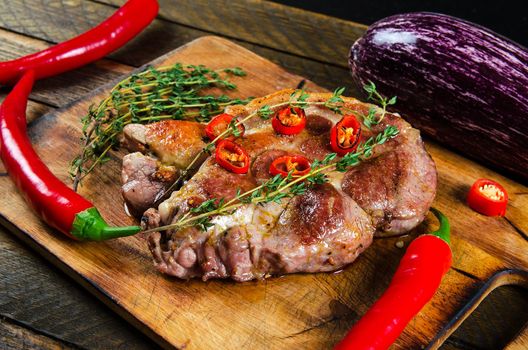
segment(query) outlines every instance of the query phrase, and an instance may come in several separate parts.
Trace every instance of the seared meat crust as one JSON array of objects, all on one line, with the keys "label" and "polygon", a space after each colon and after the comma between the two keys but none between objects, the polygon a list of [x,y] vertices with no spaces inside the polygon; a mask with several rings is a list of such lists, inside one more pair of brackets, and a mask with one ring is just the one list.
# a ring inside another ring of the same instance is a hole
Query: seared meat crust
[{"label": "seared meat crust", "polygon": [[190,121],[174,120],[168,120],[145,125],[137,124],[130,124],[124,127],[125,145],[130,151],[148,151],[154,154],[164,165],[172,165],[181,168],[185,168],[192,159],[206,144],[204,141],[205,135],[205,128],[202,124]]},{"label": "seared meat crust", "polygon": [[[216,216],[213,220],[214,226],[205,232],[192,228],[153,234],[149,239],[149,247],[153,255],[155,265],[161,272],[181,278],[231,278],[237,281],[245,281],[277,274],[301,272],[333,271],[350,263],[371,244],[374,233],[400,233],[410,230],[422,221],[434,197],[436,189],[436,169],[421,140],[419,133],[399,116],[388,114],[382,122],[370,130],[362,129],[364,139],[377,134],[390,124],[398,127],[400,135],[375,149],[371,158],[345,173],[331,173],[329,183],[310,188],[302,195],[276,203],[261,205],[246,204],[229,215]],[[148,209],[144,220],[149,227],[173,223],[193,207],[208,199],[225,197],[226,201],[234,197],[238,188],[244,192],[259,185],[270,177],[268,170],[273,159],[284,154],[301,154],[312,160],[321,159],[331,151],[328,140],[330,129],[341,117],[321,106],[309,106],[305,110],[308,119],[305,130],[294,136],[276,135],[268,121],[256,117],[245,123],[246,133],[238,142],[248,153],[252,160],[249,173],[245,175],[236,175],[218,166],[212,157],[205,160],[194,176],[155,209]],[[174,131],[175,125],[148,126],[156,130],[157,145],[146,137],[138,143],[148,151],[153,151],[159,158],[182,167],[204,146],[200,132],[194,141],[201,146],[194,148],[186,142],[187,153],[179,148],[179,137],[189,137]],[[264,105],[273,105],[288,101],[293,90],[284,90],[253,101],[245,106],[231,106],[225,111],[242,119]],[[346,107],[355,110],[358,115],[367,114],[371,106],[351,98],[345,98]],[[326,101],[331,95],[315,93],[309,96],[308,101]],[[142,134],[135,129],[134,134]]]},{"label": "seared meat crust", "polygon": [[400,118],[393,116],[388,116],[381,125],[377,126],[373,131],[381,132],[389,124],[398,126],[400,133],[398,137],[392,140],[377,151],[377,157],[363,163],[359,166],[351,169],[345,174],[341,188],[370,215],[377,230],[386,233],[399,234],[410,230],[422,222],[434,198],[437,182],[437,174],[433,161],[425,149],[418,130],[414,129]]},{"label": "seared meat crust", "polygon": [[[355,202],[329,184],[325,184],[310,189],[304,194],[293,199],[286,204],[271,203],[261,206],[248,205],[231,218],[236,224],[226,229],[220,228],[207,233],[194,228],[190,228],[167,235],[156,233],[149,237],[149,247],[154,257],[156,267],[162,272],[181,278],[200,277],[204,280],[229,277],[240,282],[280,274],[299,272],[333,271],[342,267],[352,261],[371,244],[374,230],[369,217]],[[219,225],[225,224],[226,220],[219,219]]]},{"label": "seared meat crust", "polygon": [[[132,124],[125,126],[123,144],[129,151],[137,153],[128,154],[123,158],[122,179],[122,194],[131,214],[139,217],[160,198],[177,177],[179,170],[184,169],[200,151],[205,145],[204,139],[205,135],[204,126],[196,122],[169,120],[146,125]],[[152,154],[144,156],[140,152]]]}]

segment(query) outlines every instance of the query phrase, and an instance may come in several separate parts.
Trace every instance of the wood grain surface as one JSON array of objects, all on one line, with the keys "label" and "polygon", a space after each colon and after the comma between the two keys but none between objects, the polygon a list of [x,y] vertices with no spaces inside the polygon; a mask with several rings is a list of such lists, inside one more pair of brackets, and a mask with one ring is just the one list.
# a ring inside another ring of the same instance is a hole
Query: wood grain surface
[{"label": "wood grain surface", "polygon": [[78,349],[77,347],[65,344],[63,341],[52,339],[44,335],[36,334],[21,326],[15,324],[5,319],[0,318],[0,348],[3,350],[15,350],[20,349],[21,345],[25,348],[36,350],[70,350]]},{"label": "wood grain surface", "polygon": [[[526,289],[522,287],[514,285],[506,285],[494,289],[471,314],[441,346],[440,350],[450,350],[471,349],[488,350],[501,349],[514,339],[528,319],[528,301]],[[474,295],[478,295],[487,289],[487,283]]]},{"label": "wood grain surface", "polygon": [[[0,238],[3,250],[8,250],[10,254],[0,254],[0,316],[11,316],[34,334],[52,334],[56,338],[83,348],[96,349],[114,348],[118,342],[134,349],[153,348],[153,344],[139,337],[137,333],[61,273],[57,273],[47,262],[38,257],[4,228],[0,226]],[[243,2],[234,2],[242,16],[223,17],[216,15],[229,10],[223,1],[194,1],[178,1],[162,1],[161,17],[138,38],[111,57],[79,70],[38,83],[31,97],[28,119],[34,120],[51,110],[71,102],[121,74],[194,38],[224,30],[235,22],[258,32],[259,40],[266,39],[266,32],[275,30],[276,15],[267,12],[276,10],[261,1],[252,1],[253,12],[273,17],[273,21],[261,22],[261,17],[243,16]],[[0,60],[5,60],[33,52],[79,33],[102,20],[125,0],[105,0],[96,2],[89,0],[0,0]],[[303,52],[302,56],[291,52],[289,45],[276,45],[268,40],[257,41],[246,35],[246,41],[234,30],[230,35],[232,40],[295,73],[305,76],[330,89],[340,86],[352,86],[345,62],[339,57],[345,57],[350,44],[346,40],[355,40],[354,36],[332,43],[337,59],[332,62],[313,59],[313,55],[321,52],[317,43],[329,42],[329,38],[350,33],[359,36],[366,26],[340,20],[338,27],[332,17],[317,15],[317,21],[307,20],[300,28],[290,25],[296,21],[282,21],[284,35],[301,30],[304,34],[300,37],[311,43],[298,42]],[[502,287],[490,295],[488,299],[448,341],[441,349],[496,349],[508,339],[511,333],[503,330],[517,326],[519,320],[526,320],[525,314],[514,311],[516,307],[523,308],[527,292]],[[284,6],[279,8],[282,18],[302,16],[313,17],[313,14]],[[26,272],[30,275],[31,283],[40,287],[31,289],[11,287],[27,283]],[[92,320],[89,333],[85,333],[86,326],[78,319],[82,317]],[[179,11],[179,16],[188,17],[189,24],[182,24],[174,14]],[[485,282],[474,276],[475,290]],[[0,88],[0,101],[7,90]],[[111,334],[111,336],[93,337],[98,334]]]},{"label": "wood grain surface", "polygon": [[[352,43],[363,34],[368,26],[278,4],[272,2],[259,0],[217,0],[212,2],[205,0],[160,0],[160,17],[188,27],[195,28],[212,33],[216,33],[229,38],[235,38],[241,41],[282,51],[286,51],[295,55],[346,68],[348,51]],[[102,0],[106,3],[116,5],[122,4],[121,0]]]},{"label": "wood grain surface", "polygon": [[505,350],[523,350],[528,349],[528,322],[523,329],[511,343],[506,346]]},{"label": "wood grain surface", "polygon": [[[111,307],[163,345],[187,346],[193,348],[273,347],[330,348],[368,307],[387,285],[404,250],[396,248],[394,239],[377,240],[357,262],[339,274],[296,275],[245,284],[217,281],[203,283],[198,281],[182,282],[159,275],[152,267],[143,236],[139,236],[102,243],[74,243],[55,236],[28,211],[8,179],[2,176],[0,186],[7,191],[7,200],[0,205],[0,210],[5,220],[16,224],[20,237],[34,246],[49,259],[102,299]],[[522,235],[528,222],[526,214],[526,188],[429,142],[428,147],[439,168],[440,180],[439,194],[435,205],[451,217],[454,231],[453,248],[455,257],[454,268],[448,273],[440,290],[433,300],[412,322],[394,348],[418,348],[428,343],[479,287],[479,283],[501,269],[528,268],[528,243]],[[157,62],[177,61],[206,64],[213,67],[232,65],[242,66],[250,73],[248,78],[237,80],[239,96],[262,95],[283,87],[292,87],[301,79],[229,42],[217,38],[207,37],[190,44]],[[99,90],[94,94],[59,111],[51,113],[33,123],[30,128],[37,151],[54,172],[66,180],[68,162],[78,148],[79,118],[86,111],[89,104],[101,98],[106,92]],[[492,177],[502,182],[512,196],[507,219],[481,217],[464,206],[463,198],[473,179],[482,176]],[[119,155],[115,155],[116,160],[92,177],[81,190],[91,198],[111,222],[118,224],[130,222],[123,212],[119,195]],[[416,234],[429,228],[426,223],[404,240],[407,244]],[[212,336],[203,337],[204,330]]]},{"label": "wood grain surface", "polygon": [[[40,334],[53,334],[56,338],[83,348],[96,349],[108,349],[120,344],[133,349],[152,348],[153,344],[142,339],[123,321],[105,308],[101,307],[95,298],[86,295],[83,290],[62,274],[56,272],[44,261],[38,257],[4,228],[0,227],[0,238],[11,254],[0,254],[0,281],[5,282],[5,288],[0,288],[0,313],[24,323],[28,330]],[[85,68],[37,83],[31,97],[28,119],[32,121],[47,112],[77,99],[120,74],[142,64],[208,32],[177,24],[160,18],[140,36],[108,59],[100,61]],[[115,7],[98,4],[85,0],[53,1],[27,0],[0,0],[0,36],[0,60],[7,60],[39,50],[78,34],[103,20],[109,14],[115,11]],[[248,48],[294,72],[305,75],[330,89],[339,85],[350,85],[351,81],[346,69],[290,54],[286,48],[280,51],[242,41],[236,41]],[[32,282],[41,289],[18,289],[13,286],[26,284],[25,273],[30,273]],[[89,333],[84,332],[85,326],[79,322],[80,316],[92,320]],[[253,18],[244,16],[237,21],[252,22]],[[57,302],[58,291],[62,292],[63,302]],[[7,90],[0,88],[0,101]],[[60,327],[56,326],[57,318],[61,320]],[[105,335],[110,332],[111,336],[93,336],[98,334]],[[169,2],[164,7],[177,5]],[[217,6],[214,2],[206,6]]]},{"label": "wood grain surface", "polygon": [[[98,21],[90,22],[85,18],[97,18],[101,21],[116,8],[98,2],[74,0],[66,2],[56,1],[56,5],[51,7],[45,6],[38,0],[12,1],[0,0],[0,27],[7,28],[12,32],[54,43],[62,41],[81,33]],[[300,56],[290,51],[290,46],[279,47],[255,40],[246,41],[235,33],[231,40],[282,66],[291,72],[304,76],[329,89],[339,86],[347,86],[350,90],[354,88],[346,63],[346,57],[348,50],[345,46],[345,40],[356,40],[366,27],[358,24],[342,21],[347,24],[340,28],[332,27],[334,33],[330,36],[337,36],[341,31],[356,33],[342,39],[339,46],[334,45],[333,51],[341,58],[341,65],[311,58],[312,54],[320,53],[321,48],[314,45],[309,47],[302,43],[306,55]],[[207,27],[190,26],[176,22],[168,15],[161,19],[157,19],[136,38],[117,52],[109,56],[111,60],[137,67],[150,61],[173,49],[199,37],[211,34]],[[205,12],[198,10],[202,7],[210,7],[209,13],[213,14],[218,12],[222,6],[222,2],[213,2],[208,4],[204,2],[200,4],[196,3],[188,16],[203,16]],[[233,24],[216,15],[212,17],[201,17],[196,23],[218,23],[219,27],[231,26]],[[310,24],[296,29],[289,23],[285,22],[288,27],[283,30],[291,31],[303,29],[305,41],[312,41],[313,30]],[[259,23],[257,18],[242,15],[232,20],[245,26],[254,26]],[[304,12],[291,8],[273,4],[283,8],[284,16],[293,18]],[[172,12],[180,6],[177,2],[169,1],[165,4],[161,3],[161,12],[168,11]],[[63,82],[67,81],[83,87],[81,79],[68,79],[76,71],[50,80],[55,80],[63,77]],[[5,47],[13,52],[6,57],[12,58],[18,54],[18,42],[14,41]],[[333,18],[319,15],[319,22],[314,24],[324,27],[333,22]],[[104,79],[104,75],[92,73],[82,77],[89,79],[88,84],[95,79]],[[268,2],[256,2],[259,13],[266,13],[262,6],[267,6]],[[275,27],[272,22],[268,28],[260,23],[255,29],[268,31]],[[65,15],[75,19],[75,26],[64,22]],[[120,6],[124,1],[106,1]],[[321,36],[321,42],[327,42],[325,38]],[[2,9],[7,12],[2,16]],[[244,5],[240,2],[238,8]],[[64,83],[62,87],[69,85]]]},{"label": "wood grain surface", "polygon": [[7,349],[26,346],[31,349],[26,338],[30,339],[34,335],[44,343],[46,338],[50,338],[50,344],[60,343],[77,348],[117,349],[144,350],[152,348],[152,342],[123,321],[115,317],[111,311],[101,302],[93,302],[93,297],[70,279],[65,279],[62,273],[56,270],[46,261],[24,247],[10,234],[0,234],[0,260],[2,264],[0,271],[0,324],[0,335],[4,335],[3,340],[0,336],[0,349],[4,350],[4,344],[10,344]]}]

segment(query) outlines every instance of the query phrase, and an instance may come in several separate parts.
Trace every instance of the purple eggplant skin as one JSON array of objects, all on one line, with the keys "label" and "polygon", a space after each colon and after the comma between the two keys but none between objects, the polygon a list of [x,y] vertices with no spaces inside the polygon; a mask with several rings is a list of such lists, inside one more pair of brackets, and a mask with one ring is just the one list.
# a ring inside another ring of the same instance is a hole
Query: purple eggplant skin
[{"label": "purple eggplant skin", "polygon": [[420,12],[395,15],[381,20],[370,26],[364,35],[353,44],[350,51],[349,64],[354,81],[360,88],[370,81],[375,83],[378,90],[384,96],[397,96],[397,102],[393,109],[430,137],[490,166],[503,172],[524,183],[528,183],[528,49],[478,25],[446,15]]}]

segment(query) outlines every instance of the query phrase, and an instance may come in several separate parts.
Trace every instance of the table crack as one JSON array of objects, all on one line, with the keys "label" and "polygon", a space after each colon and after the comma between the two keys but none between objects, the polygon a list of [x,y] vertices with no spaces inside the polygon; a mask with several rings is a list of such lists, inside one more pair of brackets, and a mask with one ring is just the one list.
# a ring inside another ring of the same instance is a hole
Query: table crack
[{"label": "table crack", "polygon": [[528,234],[526,234],[523,230],[518,227],[510,220],[506,217],[503,217],[504,219],[524,240],[528,242]]}]

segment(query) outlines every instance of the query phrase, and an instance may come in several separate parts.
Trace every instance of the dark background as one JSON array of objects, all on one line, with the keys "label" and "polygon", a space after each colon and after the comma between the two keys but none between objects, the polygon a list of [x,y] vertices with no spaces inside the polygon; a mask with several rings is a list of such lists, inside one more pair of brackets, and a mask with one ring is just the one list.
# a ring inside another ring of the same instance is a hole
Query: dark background
[{"label": "dark background", "polygon": [[486,27],[523,45],[528,48],[528,1],[497,1],[453,0],[436,1],[428,0],[394,0],[390,1],[386,0],[353,0],[349,1],[339,0],[272,0],[279,3],[365,24],[370,24],[382,18],[399,13],[420,11],[439,12],[468,20]]}]

